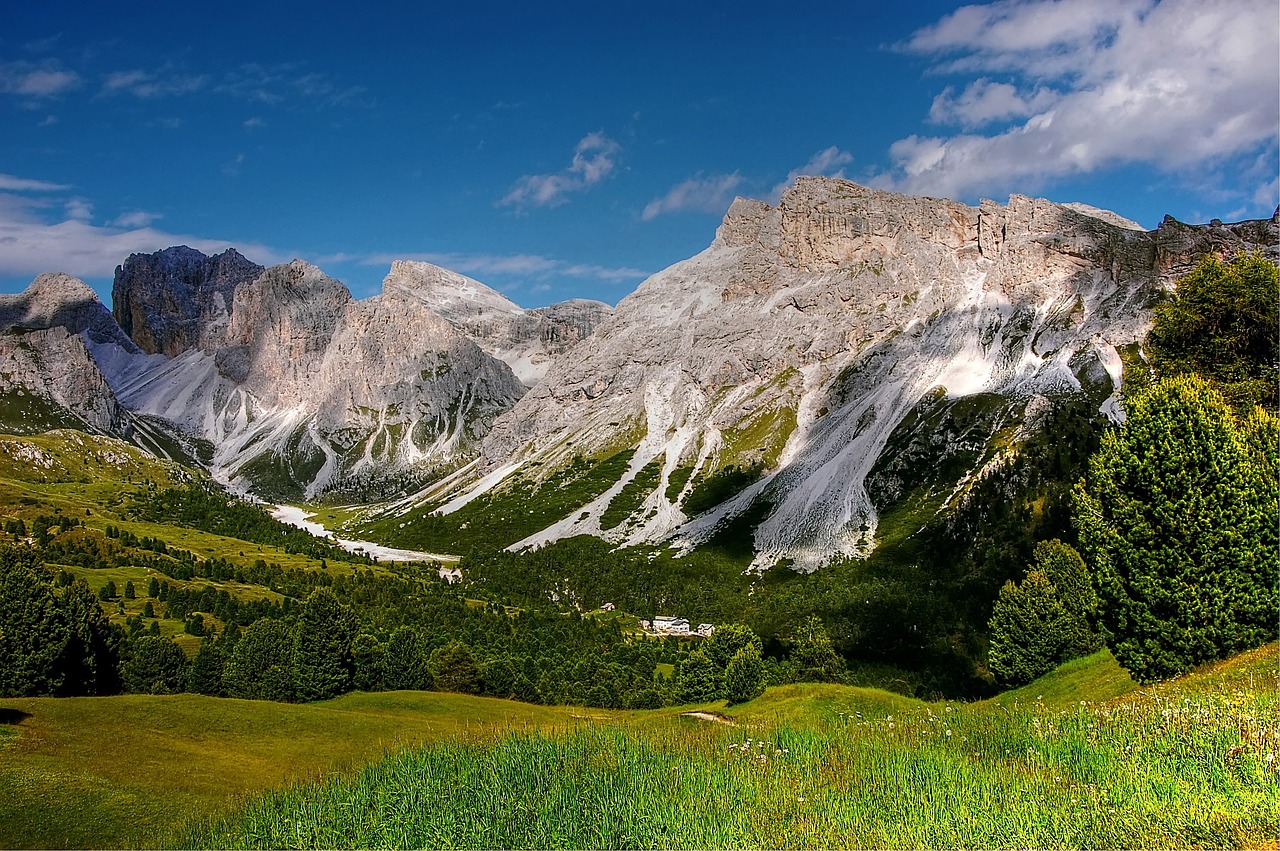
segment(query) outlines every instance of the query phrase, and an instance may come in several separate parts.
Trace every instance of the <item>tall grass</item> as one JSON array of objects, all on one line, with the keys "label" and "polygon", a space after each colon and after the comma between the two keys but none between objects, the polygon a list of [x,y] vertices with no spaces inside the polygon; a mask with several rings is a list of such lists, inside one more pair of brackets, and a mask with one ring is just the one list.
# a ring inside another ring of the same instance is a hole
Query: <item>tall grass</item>
[{"label": "tall grass", "polygon": [[1007,705],[915,704],[904,709],[847,690],[839,701],[820,700],[806,724],[745,713],[741,728],[679,719],[644,727],[582,726],[560,735],[521,732],[488,745],[459,742],[402,752],[350,777],[269,793],[231,817],[201,826],[184,840],[192,847],[533,847],[550,848],[915,847],[1257,847],[1280,835],[1276,682],[1273,675],[1261,688],[1166,690],[1132,694],[1119,701],[1051,706],[1037,701]]}]

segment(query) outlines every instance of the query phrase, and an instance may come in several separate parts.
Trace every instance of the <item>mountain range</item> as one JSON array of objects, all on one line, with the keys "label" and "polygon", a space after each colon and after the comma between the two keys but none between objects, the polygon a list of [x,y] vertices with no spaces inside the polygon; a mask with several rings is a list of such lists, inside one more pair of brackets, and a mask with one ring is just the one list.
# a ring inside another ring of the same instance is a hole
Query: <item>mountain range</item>
[{"label": "mountain range", "polygon": [[830,178],[799,178],[775,206],[741,198],[734,201],[709,248],[650,277],[615,307],[581,299],[527,311],[480,282],[427,263],[396,261],[376,296],[357,301],[345,286],[302,260],[263,269],[231,249],[210,258],[185,246],[129,257],[116,271],[110,312],[85,284],[62,274],[41,274],[21,295],[0,297],[0,422],[8,431],[71,427],[127,438],[155,453],[196,460],[227,485],[268,498],[365,502],[368,527],[407,541],[420,526],[463,528],[521,495],[552,507],[498,542],[522,548],[585,533],[623,544],[666,542],[681,548],[700,547],[728,530],[749,540],[758,569],[782,562],[804,571],[873,549],[884,508],[924,489],[942,511],[1044,429],[1058,406],[1084,401],[1101,422],[1123,418],[1118,395],[1126,368],[1138,365],[1153,306],[1202,255],[1260,251],[1280,261],[1280,219],[1189,226],[1169,218],[1151,232],[1106,211],[1019,196],[978,205],[896,194]]}]

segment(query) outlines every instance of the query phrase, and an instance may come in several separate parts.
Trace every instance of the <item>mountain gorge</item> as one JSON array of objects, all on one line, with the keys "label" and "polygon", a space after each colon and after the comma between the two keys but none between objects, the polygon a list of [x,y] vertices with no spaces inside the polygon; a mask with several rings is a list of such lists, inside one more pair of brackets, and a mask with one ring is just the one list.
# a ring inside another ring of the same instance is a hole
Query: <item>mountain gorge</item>
[{"label": "mountain gorge", "polygon": [[[776,206],[738,198],[706,250],[650,277],[616,307],[579,299],[528,311],[477,281],[427,263],[396,261],[377,296],[356,300],[345,286],[303,260],[264,269],[231,250],[210,258],[185,246],[129,258],[116,270],[113,317],[86,286],[65,276],[40,276],[23,295],[3,297],[3,397],[15,423],[73,425],[120,436],[167,434],[188,446],[226,484],[270,498],[378,502],[363,513],[361,531],[401,545],[459,551],[484,530],[487,544],[522,548],[584,534],[623,544],[669,542],[684,552],[729,537],[752,553],[757,570],[783,562],[806,572],[841,557],[865,557],[884,536],[885,513],[909,504],[918,519],[962,504],[976,485],[1062,421],[1062,410],[1098,425],[1122,417],[1117,401],[1125,367],[1137,365],[1154,303],[1202,254],[1260,251],[1277,258],[1277,220],[1191,226],[1168,219],[1152,232],[1104,211],[1023,197],[973,206],[876,190],[832,178],[800,178]],[[29,411],[39,398],[43,420]]]}]

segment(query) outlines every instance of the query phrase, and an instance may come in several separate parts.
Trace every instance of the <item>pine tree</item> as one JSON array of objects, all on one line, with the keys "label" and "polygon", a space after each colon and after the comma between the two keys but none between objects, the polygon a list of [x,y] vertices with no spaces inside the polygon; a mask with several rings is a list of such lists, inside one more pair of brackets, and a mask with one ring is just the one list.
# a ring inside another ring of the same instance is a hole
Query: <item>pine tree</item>
[{"label": "pine tree", "polygon": [[362,633],[357,635],[352,644],[352,659],[353,665],[352,688],[360,691],[371,692],[383,690],[385,673],[386,649],[374,636]]},{"label": "pine tree", "polygon": [[184,690],[188,665],[187,658],[179,646],[171,639],[142,635],[131,644],[123,669],[124,685],[129,692],[147,694],[173,694]]},{"label": "pine tree", "polygon": [[224,656],[218,645],[206,637],[191,661],[187,676],[187,690],[193,693],[214,696],[224,695],[222,680],[224,665]]},{"label": "pine tree", "polygon": [[792,635],[791,660],[794,664],[797,681],[804,682],[840,682],[845,674],[846,666],[844,660],[835,651],[824,624],[818,616],[809,616]]},{"label": "pine tree", "polygon": [[480,672],[468,646],[460,641],[454,640],[432,652],[429,658],[429,664],[436,688],[441,690],[469,694],[478,694],[480,683]]},{"label": "pine tree", "polygon": [[702,647],[691,652],[679,665],[676,672],[677,686],[676,684],[677,698],[681,703],[696,703],[714,700],[719,697],[721,689],[719,672],[715,664]]},{"label": "pine tree", "polygon": [[358,626],[357,617],[341,604],[330,589],[321,587],[311,593],[301,610],[294,634],[294,680],[297,699],[305,701],[330,699],[349,690],[353,671],[352,646]]},{"label": "pine tree", "polygon": [[1126,402],[1126,425],[1104,436],[1102,447],[1090,460],[1087,479],[1076,488],[1076,522],[1084,555],[1091,565],[1100,602],[1099,619],[1115,657],[1141,682],[1166,678],[1276,638],[1280,597],[1275,566],[1280,542],[1276,520],[1280,512],[1274,417],[1259,410],[1240,423],[1220,394],[1196,376],[1166,379]]},{"label": "pine tree", "polygon": [[731,704],[748,701],[764,693],[764,669],[760,651],[754,643],[748,643],[736,652],[726,668],[724,678],[724,689],[725,699]]},{"label": "pine tree", "polygon": [[1025,684],[1052,670],[1058,663],[1066,614],[1056,589],[1042,570],[1030,570],[1021,583],[1007,582],[1000,591],[989,624],[991,633],[988,665],[1001,682],[1014,686]]},{"label": "pine tree", "polygon": [[434,685],[424,644],[418,632],[407,626],[401,626],[394,631],[388,640],[384,660],[384,687],[389,690],[430,690]]},{"label": "pine tree", "polygon": [[229,697],[292,702],[296,695],[293,677],[293,636],[291,630],[282,622],[272,619],[261,619],[251,624],[242,634],[224,665],[223,686]]}]

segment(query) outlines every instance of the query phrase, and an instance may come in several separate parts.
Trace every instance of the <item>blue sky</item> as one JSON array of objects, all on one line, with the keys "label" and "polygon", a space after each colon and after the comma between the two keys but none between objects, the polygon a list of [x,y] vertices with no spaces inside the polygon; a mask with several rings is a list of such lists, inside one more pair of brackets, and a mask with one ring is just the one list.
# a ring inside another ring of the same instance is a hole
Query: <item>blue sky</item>
[{"label": "blue sky", "polygon": [[773,201],[797,173],[838,175],[876,186],[973,202],[1018,193],[1099,205],[1153,228],[1167,212],[1185,221],[1266,217],[1276,208],[1280,115],[1280,10],[1274,0],[1008,0],[992,4],[784,1],[394,3],[371,11],[350,3],[95,3],[5,3],[0,11],[0,292],[18,292],[40,271],[70,271],[108,296],[112,272],[128,254],[184,243],[211,253],[232,245],[261,264],[307,258],[363,296],[377,292],[392,258],[429,260],[478,278],[528,308],[579,295],[615,302],[648,275],[704,249],[735,194]]}]

